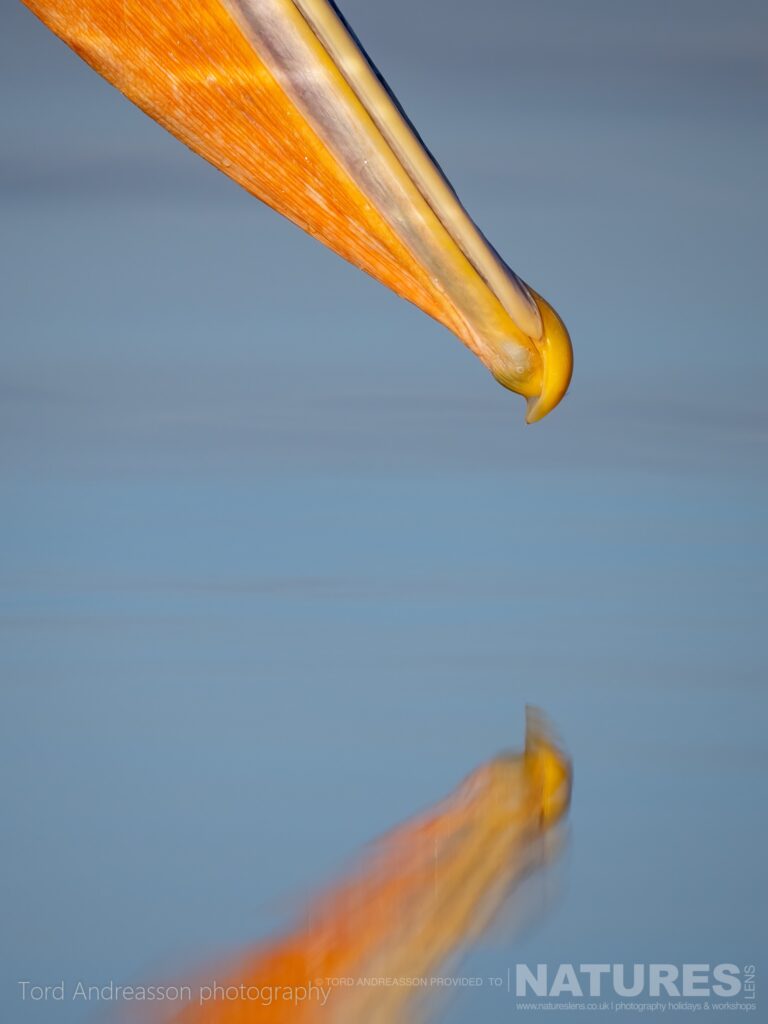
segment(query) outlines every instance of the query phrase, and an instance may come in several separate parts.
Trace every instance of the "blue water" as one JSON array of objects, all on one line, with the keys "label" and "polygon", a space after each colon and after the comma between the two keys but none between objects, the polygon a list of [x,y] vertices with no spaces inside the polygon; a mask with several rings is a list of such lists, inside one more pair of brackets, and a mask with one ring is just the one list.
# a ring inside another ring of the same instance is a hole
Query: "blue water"
[{"label": "blue water", "polygon": [[[0,603],[3,943],[0,958],[4,1020],[66,1024],[99,1018],[95,1008],[20,1002],[18,979],[132,982],[262,937],[373,837],[450,790],[472,767],[522,740],[526,701],[551,715],[575,761],[570,841],[538,914],[518,934],[495,928],[460,966],[469,974],[500,975],[517,962],[765,963],[765,798],[766,418],[764,112],[768,18],[761,4],[657,3],[439,3],[374,5],[348,0],[345,11],[482,226],[513,267],[553,301],[572,331],[578,368],[565,404],[540,426],[524,427],[522,409],[447,332],[314,243],[184,150],[77,61],[21,7],[3,12],[2,59],[0,450],[3,545]],[[486,986],[461,992],[439,1014],[449,1023],[510,1020],[515,1000]]]}]

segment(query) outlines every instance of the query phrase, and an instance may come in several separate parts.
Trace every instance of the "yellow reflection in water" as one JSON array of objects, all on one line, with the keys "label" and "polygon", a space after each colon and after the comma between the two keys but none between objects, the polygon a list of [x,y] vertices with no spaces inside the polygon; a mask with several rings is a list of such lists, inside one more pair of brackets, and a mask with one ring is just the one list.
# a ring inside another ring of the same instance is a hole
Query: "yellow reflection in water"
[{"label": "yellow reflection in water", "polygon": [[190,1002],[172,1017],[173,1024],[245,1024],[251,1022],[310,1024],[329,1022],[379,1024],[410,1021],[432,987],[431,978],[449,958],[467,946],[489,922],[515,883],[543,862],[557,845],[553,840],[554,827],[569,807],[572,767],[539,714],[529,711],[524,752],[503,754],[478,768],[448,797],[422,815],[403,824],[378,842],[357,870],[310,905],[293,931],[237,957],[193,988]]}]

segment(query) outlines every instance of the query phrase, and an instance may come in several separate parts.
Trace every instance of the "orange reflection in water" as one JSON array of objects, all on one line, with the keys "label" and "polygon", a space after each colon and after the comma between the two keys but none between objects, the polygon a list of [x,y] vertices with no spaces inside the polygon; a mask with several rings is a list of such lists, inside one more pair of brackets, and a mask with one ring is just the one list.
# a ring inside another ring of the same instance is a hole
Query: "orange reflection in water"
[{"label": "orange reflection in water", "polygon": [[572,767],[540,716],[529,710],[524,752],[504,754],[479,767],[448,797],[422,815],[403,824],[381,840],[354,873],[311,904],[294,930],[238,957],[215,972],[215,980],[200,980],[186,1006],[172,1015],[173,1024],[283,1024],[323,1024],[327,1022],[381,1024],[406,1021],[430,987],[432,974],[476,937],[500,907],[512,886],[546,859],[553,828],[569,808]]}]

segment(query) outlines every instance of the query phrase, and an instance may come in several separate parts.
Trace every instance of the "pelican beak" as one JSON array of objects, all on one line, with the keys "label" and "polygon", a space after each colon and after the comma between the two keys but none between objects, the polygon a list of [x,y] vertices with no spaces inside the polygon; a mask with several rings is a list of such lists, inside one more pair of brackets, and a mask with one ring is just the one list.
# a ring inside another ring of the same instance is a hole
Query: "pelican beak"
[{"label": "pelican beak", "polygon": [[507,267],[468,216],[451,187],[330,0],[28,0],[24,2],[92,66],[164,127],[242,186],[341,255],[447,326],[471,349],[503,385],[527,398],[527,422],[540,420],[562,399],[571,377],[572,355],[567,331],[551,307]]}]

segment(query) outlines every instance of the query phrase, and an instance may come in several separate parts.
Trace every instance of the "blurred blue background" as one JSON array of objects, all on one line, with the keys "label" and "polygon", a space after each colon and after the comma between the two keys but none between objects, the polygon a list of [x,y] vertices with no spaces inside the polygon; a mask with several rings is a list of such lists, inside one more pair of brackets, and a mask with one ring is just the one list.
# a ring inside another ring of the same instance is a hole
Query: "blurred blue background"
[{"label": "blurred blue background", "polygon": [[[516,938],[492,933],[468,957],[468,973],[502,973],[511,962],[757,962],[764,953],[765,862],[766,346],[765,329],[768,14],[764,3],[547,1],[347,0],[341,6],[478,222],[514,269],[552,301],[573,333],[577,367],[570,395],[545,423],[525,428],[523,410],[446,331],[283,221],[177,143],[94,74],[20,6],[5,7],[1,21],[0,507],[2,511],[0,766],[4,831],[2,989],[5,1020],[67,1024],[98,1017],[98,1008],[20,1003],[17,979],[132,982],[261,937],[371,838],[448,791],[473,765],[522,740],[526,700],[551,714],[576,762],[571,842],[547,914]],[[474,988],[443,1007],[444,1021],[507,1021],[515,1008],[507,995]]]}]

